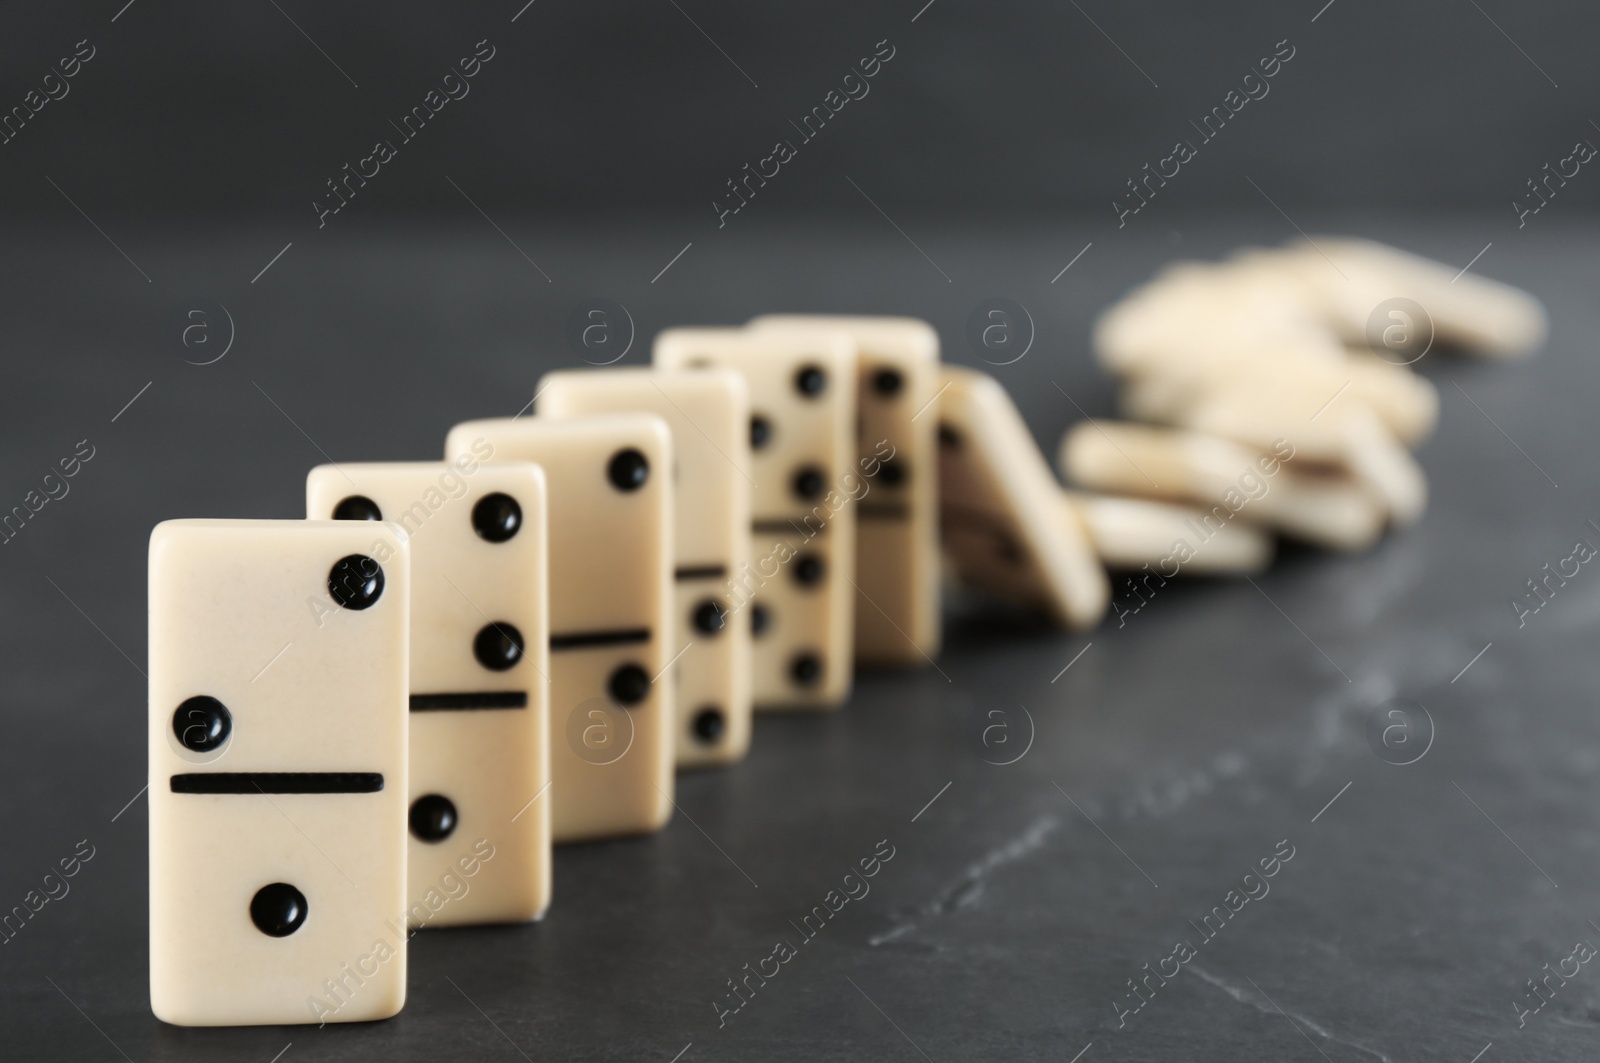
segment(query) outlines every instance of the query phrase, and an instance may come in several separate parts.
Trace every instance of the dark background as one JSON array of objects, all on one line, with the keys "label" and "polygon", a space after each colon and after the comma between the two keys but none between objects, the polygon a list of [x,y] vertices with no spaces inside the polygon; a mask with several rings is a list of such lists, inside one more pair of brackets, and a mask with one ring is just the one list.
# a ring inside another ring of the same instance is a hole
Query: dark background
[{"label": "dark background", "polygon": [[[1583,536],[1596,543],[1595,186],[1586,168],[1521,229],[1510,202],[1592,127],[1598,15],[1582,7],[1494,3],[1154,4],[712,5],[518,5],[134,5],[0,5],[0,103],[13,107],[82,38],[98,53],[0,154],[0,512],[87,438],[96,456],[0,553],[0,808],[7,810],[0,911],[9,911],[83,838],[96,856],[0,953],[0,1060],[674,1059],[886,1059],[1235,1060],[1592,1060],[1600,1025],[1600,975],[1584,970],[1520,1030],[1512,1003],[1582,938],[1600,944],[1595,789],[1600,750],[1592,674],[1600,585],[1587,567],[1521,628],[1510,602]],[[1482,365],[1429,356],[1418,367],[1441,387],[1441,428],[1419,451],[1433,495],[1426,519],[1357,558],[1291,550],[1257,580],[1174,583],[1136,615],[1075,637],[973,602],[953,602],[939,669],[865,675],[841,714],[760,718],[747,763],[680,778],[676,819],[657,837],[559,851],[552,913],[539,926],[426,933],[413,944],[408,1008],[389,1022],[341,1028],[184,1030],[157,1023],[147,1002],[144,560],[150,527],[172,516],[298,517],[306,469],[322,461],[428,459],[456,421],[517,412],[545,370],[584,364],[564,325],[598,295],[628,308],[639,365],[657,329],[790,310],[912,313],[936,324],[949,360],[983,366],[963,327],[980,300],[1010,297],[1033,316],[1035,347],[1000,376],[1048,453],[1079,414],[1110,415],[1113,389],[1086,349],[1093,316],[1168,261],[1294,238],[1297,228],[1374,236],[1534,291],[1551,309],[1551,342],[1528,364]],[[1283,838],[1297,850],[1273,887],[1122,1030],[1111,1003]],[[879,878],[724,1030],[709,1005],[883,838],[898,852]],[[710,201],[882,39],[897,55],[748,207],[719,229]],[[1148,206],[1119,229],[1111,201],[1283,39],[1296,57]],[[496,57],[322,230],[311,201],[483,39]],[[1399,768],[1376,756],[1367,724],[1395,696],[1426,706],[1438,731],[1424,760]],[[186,311],[223,306],[234,342],[220,362],[197,366],[229,338],[213,314],[212,348],[181,345]],[[1021,761],[982,741],[996,712],[1036,741]]]},{"label": "dark background", "polygon": [[[1255,210],[1264,205],[1240,174],[1248,174],[1290,211],[1347,207],[1504,211],[1534,173],[1588,134],[1600,73],[1592,59],[1600,17],[1587,5],[1337,0],[1312,23],[1321,2],[969,3],[937,0],[912,23],[921,3],[728,4],[707,0],[596,4],[537,0],[512,22],[520,4],[224,5],[138,0],[112,24],[120,4],[6,4],[0,11],[0,101],[9,109],[81,38],[99,49],[64,100],[50,105],[3,150],[4,213],[20,218],[55,217],[64,205],[40,175],[46,171],[113,235],[126,219],[232,227],[253,219],[301,232],[328,177],[358,158],[482,39],[498,50],[463,100],[449,105],[360,198],[359,209],[336,219],[342,232],[421,211],[456,219],[471,211],[440,174],[447,171],[487,212],[669,213],[693,236],[713,216],[708,205],[746,161],[753,163],[882,39],[897,49],[865,99],[849,105],[757,201],[767,218],[803,210],[840,221],[868,215],[838,171],[846,170],[893,216],[918,211],[958,217],[1063,210],[1103,211],[1145,161],[1154,162],[1282,39],[1297,50],[1263,101],[1250,104],[1168,191],[1167,211]],[[1570,188],[1570,197],[1594,204],[1593,190]]]}]

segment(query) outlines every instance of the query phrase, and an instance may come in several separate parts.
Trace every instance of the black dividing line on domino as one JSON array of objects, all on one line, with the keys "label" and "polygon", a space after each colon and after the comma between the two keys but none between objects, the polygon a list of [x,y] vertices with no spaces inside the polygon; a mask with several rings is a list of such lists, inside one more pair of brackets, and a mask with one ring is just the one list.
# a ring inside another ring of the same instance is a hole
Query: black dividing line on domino
[{"label": "black dividing line on domino", "polygon": [[679,581],[688,581],[704,579],[719,579],[724,577],[727,571],[726,566],[721,564],[679,566],[674,572],[674,580]]},{"label": "black dividing line on domino", "polygon": [[366,772],[215,772],[211,773],[189,773],[173,775],[170,781],[172,792],[186,794],[298,794],[371,793],[384,789],[384,779],[382,773]]},{"label": "black dividing line on domino", "polygon": [[652,632],[647,628],[620,629],[550,635],[549,645],[550,651],[558,651],[649,642]]},{"label": "black dividing line on domino", "polygon": [[909,507],[902,503],[867,503],[863,502],[857,504],[858,516],[863,519],[907,520],[910,514]]},{"label": "black dividing line on domino", "polygon": [[515,709],[524,709],[527,705],[527,694],[521,691],[490,691],[482,692],[419,694],[410,695],[409,704],[410,711],[449,711]]},{"label": "black dividing line on domino", "polygon": [[752,531],[760,533],[793,533],[809,538],[825,533],[829,525],[825,523],[820,526],[813,528],[804,523],[811,515],[806,514],[796,518],[755,519],[752,523]]}]

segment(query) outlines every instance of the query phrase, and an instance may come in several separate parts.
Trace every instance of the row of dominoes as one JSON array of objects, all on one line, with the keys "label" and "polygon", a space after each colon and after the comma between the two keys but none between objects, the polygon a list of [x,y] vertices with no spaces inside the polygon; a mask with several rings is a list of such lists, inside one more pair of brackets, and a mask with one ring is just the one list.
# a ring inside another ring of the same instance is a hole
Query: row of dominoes
[{"label": "row of dominoes", "polygon": [[[1262,458],[1253,435],[1122,438],[1116,425],[1092,428],[1133,471],[1102,454],[1085,463],[1078,433],[1063,443],[1064,465],[1082,484],[1116,494],[1063,493],[1004,389],[985,374],[940,364],[937,334],[907,318],[763,317],[742,328],[671,329],[656,338],[653,367],[552,373],[537,385],[534,417],[466,422],[449,431],[443,462],[319,466],[308,475],[306,521],[169,521],[153,532],[150,563],[151,984],[155,1014],[180,1025],[313,1022],[387,1018],[404,1004],[407,940],[417,927],[536,920],[551,901],[551,844],[659,830],[672,811],[673,769],[731,764],[749,749],[752,708],[834,709],[847,698],[854,662],[916,666],[940,652],[941,549],[955,577],[1081,630],[1105,614],[1111,588],[1102,564],[1139,568],[1169,555],[1178,528],[1217,523],[1184,571],[1250,570],[1271,556],[1260,522],[1285,531],[1326,526],[1330,507],[1309,485],[1279,492],[1232,525],[1209,505]],[[1305,294],[1226,299],[1217,295],[1113,309],[1100,328],[1101,356],[1121,370],[1147,355],[1160,372],[1127,372],[1136,384],[1179,379],[1182,399],[1227,395],[1237,334],[1199,356],[1210,333],[1234,328],[1219,308],[1244,302],[1304,314]],[[1261,356],[1247,368],[1275,382],[1284,368]]]},{"label": "row of dominoes", "polygon": [[940,530],[964,574],[1081,628],[1104,610],[1107,583],[1076,522],[1051,505],[1052,478],[1002,388],[979,373],[940,366],[937,334],[909,319],[770,317],[741,328],[673,329],[656,338],[653,367],[551,373],[537,386],[535,416],[466,422],[448,432],[442,462],[323,465],[308,474],[306,520],[174,520],[155,528],[150,550],[151,1001],[160,1019],[193,1025],[343,1021],[389,1017],[404,1004],[406,941],[417,927],[537,920],[550,904],[552,844],[660,829],[672,812],[673,769],[732,763],[749,748],[752,708],[834,709],[847,698],[854,661],[893,665],[930,661],[940,646]]}]

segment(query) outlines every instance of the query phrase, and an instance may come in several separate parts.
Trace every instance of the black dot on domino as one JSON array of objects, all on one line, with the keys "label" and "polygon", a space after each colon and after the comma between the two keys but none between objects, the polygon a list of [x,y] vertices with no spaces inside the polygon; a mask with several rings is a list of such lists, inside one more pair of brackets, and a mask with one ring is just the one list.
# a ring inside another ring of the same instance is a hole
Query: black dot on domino
[{"label": "black dot on domino", "polygon": [[173,714],[173,730],[180,743],[189,750],[200,753],[214,751],[225,742],[231,732],[231,715],[222,702],[212,696],[196,695],[183,701]]},{"label": "black dot on domino", "polygon": [[332,515],[334,520],[382,521],[382,511],[373,500],[364,496],[354,495],[345,498],[336,505]]},{"label": "black dot on domino", "polygon": [[906,473],[904,464],[895,459],[889,459],[880,463],[878,477],[883,484],[890,487],[899,486],[905,481]]},{"label": "black dot on domino", "polygon": [[616,453],[610,460],[607,470],[608,479],[618,490],[626,492],[636,490],[644,485],[649,476],[649,463],[645,455],[636,449],[628,448]]},{"label": "black dot on domino", "polygon": [[750,444],[753,450],[759,450],[764,448],[771,439],[771,424],[765,416],[756,413],[750,420],[749,432]]},{"label": "black dot on domino", "polygon": [[721,709],[715,706],[705,706],[700,709],[693,718],[692,727],[695,735],[703,744],[712,745],[720,740],[725,730],[725,718]]},{"label": "black dot on domino", "polygon": [[263,934],[278,938],[285,937],[293,933],[303,925],[308,909],[306,898],[300,891],[290,884],[277,882],[265,886],[258,890],[250,902],[249,911],[252,922]]},{"label": "black dot on domino", "polygon": [[823,394],[827,385],[827,379],[825,371],[820,367],[813,365],[806,365],[797,371],[794,378],[794,386],[801,395],[807,398],[815,398]]},{"label": "black dot on domino", "polygon": [[721,632],[726,625],[727,611],[720,602],[714,599],[707,599],[698,604],[695,608],[692,615],[693,624],[698,631],[707,635],[713,635]]},{"label": "black dot on domino", "polygon": [[751,630],[752,636],[757,637],[763,635],[770,625],[770,615],[768,610],[762,603],[751,603]]},{"label": "black dot on domino", "polygon": [[446,839],[454,832],[458,821],[456,808],[448,798],[437,794],[429,794],[419,798],[412,804],[409,814],[410,830],[419,840],[430,843],[437,843]]},{"label": "black dot on domino", "polygon": [[327,581],[327,587],[331,597],[341,606],[354,610],[365,610],[375,604],[383,592],[385,581],[381,566],[373,559],[364,555],[354,554],[342,558],[331,568]]},{"label": "black dot on domino", "polygon": [[793,572],[795,580],[803,586],[815,586],[823,580],[825,573],[825,564],[821,557],[810,553],[805,553],[796,558],[794,563]]},{"label": "black dot on domino", "polygon": [[505,542],[515,536],[520,528],[522,515],[520,507],[516,500],[507,494],[497,492],[485,496],[474,505],[471,516],[473,528],[480,537],[491,543]]},{"label": "black dot on domino", "polygon": [[525,643],[520,631],[514,626],[504,621],[496,621],[484,626],[475,637],[473,645],[474,655],[480,664],[493,671],[505,671],[515,666],[522,657]]},{"label": "black dot on domino", "polygon": [[650,679],[643,669],[634,664],[627,664],[618,668],[612,673],[608,682],[608,690],[613,700],[626,707],[630,707],[644,700],[649,691]]},{"label": "black dot on domino", "polygon": [[899,371],[891,368],[879,369],[873,376],[872,382],[875,392],[882,397],[889,398],[896,396],[901,392],[903,385],[903,377]]},{"label": "black dot on domino", "polygon": [[940,421],[937,431],[938,441],[940,446],[958,450],[962,445],[962,438],[959,432],[952,426]]},{"label": "black dot on domino", "polygon": [[803,652],[795,656],[791,663],[790,674],[796,684],[803,687],[809,687],[814,685],[820,680],[822,673],[822,662],[818,655],[808,652]]},{"label": "black dot on domino", "polygon": [[825,486],[825,478],[823,472],[815,466],[802,466],[793,476],[792,487],[796,495],[805,500],[813,500],[819,498],[823,493]]}]

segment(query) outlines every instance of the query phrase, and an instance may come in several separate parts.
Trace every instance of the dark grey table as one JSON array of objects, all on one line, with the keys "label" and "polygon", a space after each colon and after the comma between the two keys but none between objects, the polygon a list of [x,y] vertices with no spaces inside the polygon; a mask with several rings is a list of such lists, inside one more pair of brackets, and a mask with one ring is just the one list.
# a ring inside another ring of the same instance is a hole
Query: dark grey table
[{"label": "dark grey table", "polygon": [[[1443,394],[1442,425],[1420,452],[1434,494],[1426,519],[1362,557],[1289,550],[1258,580],[1174,582],[1122,624],[1071,637],[1000,609],[956,602],[938,669],[864,675],[838,715],[761,717],[747,763],[680,778],[679,813],[659,837],[560,850],[554,907],[542,925],[423,933],[412,945],[409,1005],[395,1020],[361,1026],[192,1030],[162,1026],[147,1010],[144,571],[148,529],[169,516],[298,517],[306,468],[323,460],[430,459],[455,421],[517,412],[543,370],[582,363],[563,339],[567,316],[594,295],[626,305],[638,334],[625,363],[643,362],[656,329],[788,309],[913,313],[938,325],[951,360],[979,364],[963,337],[968,311],[992,295],[1021,301],[1037,323],[1034,349],[1000,374],[1048,450],[1077,415],[1050,380],[1094,415],[1111,411],[1111,387],[1085,351],[1092,314],[1167,259],[1294,235],[1267,207],[1249,218],[1110,227],[1104,218],[954,226],[897,218],[916,247],[867,210],[848,227],[586,225],[517,217],[438,228],[353,213],[327,230],[114,231],[119,252],[86,224],[13,234],[7,253],[0,510],[10,508],[85,438],[94,457],[0,552],[3,653],[0,788],[8,818],[0,912],[11,909],[83,840],[94,856],[0,951],[0,1059],[27,1060],[709,1059],[1402,1060],[1594,1059],[1600,1048],[1600,970],[1579,969],[1519,1028],[1530,980],[1557,969],[1579,941],[1599,943],[1594,796],[1600,744],[1591,677],[1600,622],[1600,577],[1586,565],[1520,626],[1511,601],[1596,530],[1594,230],[1556,218],[1520,232],[1502,215],[1386,225],[1374,219],[1296,219],[1385,238],[1462,266],[1491,241],[1475,269],[1534,289],[1553,312],[1549,349],[1523,365],[1423,360]],[[1371,715],[1397,696],[1423,705],[1436,728],[1425,756],[1408,766],[1386,763],[1368,737]],[[202,297],[228,308],[235,341],[214,365],[185,365],[176,322]],[[811,938],[797,927],[881,841],[894,857]],[[797,953],[730,1015],[729,985],[784,941]],[[1294,854],[1270,879],[1245,878],[1275,852]]]}]

